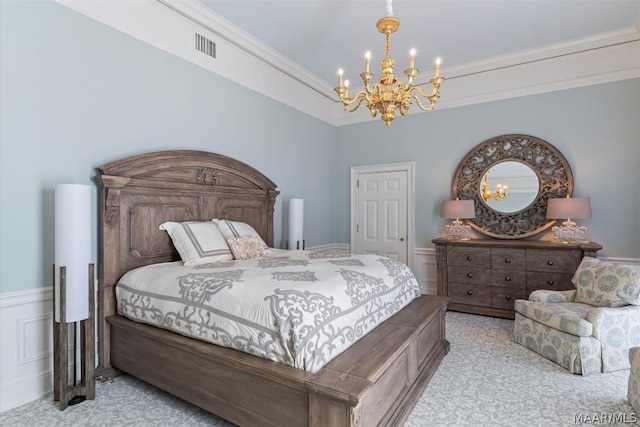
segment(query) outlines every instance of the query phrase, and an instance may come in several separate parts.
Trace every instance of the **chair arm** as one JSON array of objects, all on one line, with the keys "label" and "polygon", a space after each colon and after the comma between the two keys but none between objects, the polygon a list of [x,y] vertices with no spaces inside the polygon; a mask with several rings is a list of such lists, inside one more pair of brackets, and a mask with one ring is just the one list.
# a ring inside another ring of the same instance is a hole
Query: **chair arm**
[{"label": "chair arm", "polygon": [[[593,326],[593,335],[598,338],[602,337],[604,333],[614,329],[625,331],[626,335],[634,334],[638,334],[638,330],[633,329],[640,329],[640,306],[629,305],[621,307],[595,307],[591,309],[587,315],[587,319]],[[635,344],[640,346],[640,343]]]},{"label": "chair arm", "polygon": [[575,301],[576,290],[574,289],[572,290],[563,291],[541,290],[536,290],[532,292],[529,296],[529,301],[549,303],[566,303]]}]

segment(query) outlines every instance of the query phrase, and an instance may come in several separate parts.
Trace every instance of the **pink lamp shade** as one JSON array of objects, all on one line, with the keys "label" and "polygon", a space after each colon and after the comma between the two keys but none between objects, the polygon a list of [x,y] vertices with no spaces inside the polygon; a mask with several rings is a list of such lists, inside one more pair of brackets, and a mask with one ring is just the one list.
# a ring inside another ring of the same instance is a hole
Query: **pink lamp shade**
[{"label": "pink lamp shade", "polygon": [[441,214],[441,218],[445,218],[466,219],[475,218],[475,208],[473,200],[446,200],[442,202]]},{"label": "pink lamp shade", "polygon": [[547,212],[546,217],[550,219],[586,219],[591,218],[592,214],[591,213],[590,199],[587,197],[582,197],[572,198],[566,197],[568,198],[552,198],[547,201]]}]

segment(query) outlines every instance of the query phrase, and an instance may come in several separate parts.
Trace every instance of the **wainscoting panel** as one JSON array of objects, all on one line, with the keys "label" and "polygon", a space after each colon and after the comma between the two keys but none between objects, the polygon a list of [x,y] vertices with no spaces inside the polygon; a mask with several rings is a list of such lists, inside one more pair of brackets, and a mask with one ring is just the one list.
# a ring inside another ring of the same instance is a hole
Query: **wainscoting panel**
[{"label": "wainscoting panel", "polygon": [[416,248],[414,251],[414,274],[420,285],[421,292],[422,294],[435,295],[437,294],[437,280],[436,257],[435,249],[429,248]]},{"label": "wainscoting panel", "polygon": [[19,406],[41,397],[52,391],[53,376],[52,313],[52,287],[0,295],[0,335],[2,342],[0,346],[0,412]]}]

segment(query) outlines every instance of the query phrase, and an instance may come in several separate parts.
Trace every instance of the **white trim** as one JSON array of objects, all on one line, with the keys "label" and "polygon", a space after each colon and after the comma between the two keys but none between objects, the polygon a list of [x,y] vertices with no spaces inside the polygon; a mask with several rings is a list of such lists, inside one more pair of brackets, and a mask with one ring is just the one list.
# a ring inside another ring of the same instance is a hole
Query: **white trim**
[{"label": "white trim", "polygon": [[37,303],[44,301],[51,301],[53,290],[51,286],[45,288],[26,290],[28,291],[19,291],[0,294],[0,309],[27,304]]},{"label": "white trim", "polygon": [[433,295],[437,295],[437,276],[436,253],[435,249],[429,248],[415,248],[414,253],[414,267],[413,271],[417,281],[418,281],[422,294]]},{"label": "white trim", "polygon": [[414,255],[414,243],[415,239],[414,232],[414,222],[415,214],[414,210],[415,202],[415,162],[400,162],[375,165],[356,166],[350,167],[350,225],[351,231],[350,236],[351,240],[350,251],[356,253],[357,232],[356,234],[357,216],[357,195],[356,186],[360,174],[370,173],[397,172],[403,171],[407,173],[407,264],[413,271]]},{"label": "white trim", "polygon": [[[192,0],[174,2],[155,0],[122,1],[104,0],[55,0],[59,3],[95,20],[248,88],[328,123],[333,125],[333,105],[337,102],[326,94],[327,90],[317,78],[310,78],[311,73],[294,63],[254,37],[234,26],[222,17]],[[216,43],[216,60],[194,49],[194,33],[197,31]]]},{"label": "white trim", "polygon": [[[353,113],[345,113],[330,85],[312,73],[196,1],[141,0],[128,2],[104,0],[55,0],[67,7],[262,94],[335,126],[339,126],[375,120],[365,107]],[[444,109],[640,77],[640,16],[635,25],[604,33],[447,68],[443,66],[442,75],[449,78],[441,86],[441,98],[435,108]],[[194,50],[192,42],[194,29],[209,36],[217,43],[219,58],[214,60]],[[424,113],[414,107],[409,114]],[[417,79],[416,84],[425,82]]]}]

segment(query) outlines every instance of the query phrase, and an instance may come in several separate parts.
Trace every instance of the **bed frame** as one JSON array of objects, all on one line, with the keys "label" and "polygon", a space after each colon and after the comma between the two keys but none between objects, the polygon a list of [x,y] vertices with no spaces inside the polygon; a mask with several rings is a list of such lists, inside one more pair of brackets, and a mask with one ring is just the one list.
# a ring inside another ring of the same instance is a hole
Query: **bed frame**
[{"label": "bed frame", "polygon": [[379,326],[315,374],[231,349],[216,346],[148,325],[131,321],[117,314],[114,286],[125,272],[140,266],[180,259],[169,238],[158,226],[165,221],[209,220],[214,217],[247,222],[255,228],[269,245],[273,247],[273,211],[278,192],[274,183],[257,170],[235,159],[207,152],[181,150],[156,152],[130,157],[100,167],[96,178],[99,186],[99,292],[98,299],[99,355],[98,378],[111,378],[124,372],[143,380],[241,426],[311,426],[315,427],[398,426],[404,422],[420,397],[448,349],[445,333],[446,297],[422,296]]}]

